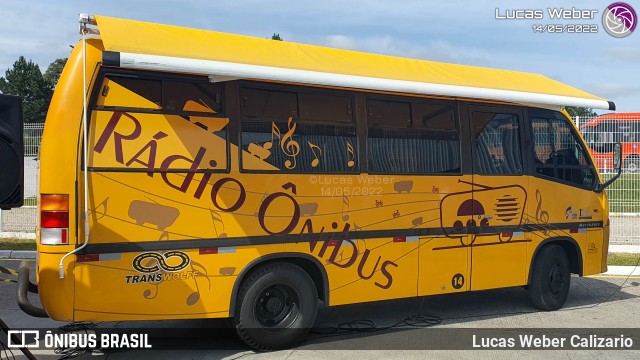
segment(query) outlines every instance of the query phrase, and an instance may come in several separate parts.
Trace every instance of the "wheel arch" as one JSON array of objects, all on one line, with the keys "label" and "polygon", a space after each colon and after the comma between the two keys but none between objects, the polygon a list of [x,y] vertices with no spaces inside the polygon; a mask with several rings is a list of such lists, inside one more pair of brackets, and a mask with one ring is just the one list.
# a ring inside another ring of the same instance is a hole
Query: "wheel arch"
[{"label": "wheel arch", "polygon": [[322,265],[317,259],[310,255],[302,253],[289,252],[291,253],[280,253],[264,255],[252,261],[240,272],[235,281],[232,291],[229,310],[229,317],[235,316],[237,297],[238,292],[241,285],[244,280],[248,275],[259,267],[275,262],[288,262],[298,266],[307,272],[314,282],[319,299],[324,301],[325,305],[329,303],[329,283],[325,268]]},{"label": "wheel arch", "polygon": [[531,260],[528,275],[527,284],[530,284],[533,271],[539,251],[546,246],[553,245],[560,245],[565,251],[569,259],[570,271],[581,276],[583,275],[583,263],[581,250],[575,239],[567,236],[559,236],[555,237],[547,238],[538,245],[533,254]]}]

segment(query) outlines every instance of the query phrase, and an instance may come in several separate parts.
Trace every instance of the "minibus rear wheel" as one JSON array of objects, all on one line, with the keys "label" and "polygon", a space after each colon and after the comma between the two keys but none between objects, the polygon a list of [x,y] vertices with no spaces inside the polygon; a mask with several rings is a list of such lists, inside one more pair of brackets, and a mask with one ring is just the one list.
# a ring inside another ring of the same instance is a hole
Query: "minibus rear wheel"
[{"label": "minibus rear wheel", "polygon": [[275,262],[263,266],[254,271],[243,281],[238,294],[237,312],[234,322],[239,337],[247,344],[256,350],[261,351],[289,348],[304,340],[309,330],[313,326],[317,312],[318,300],[317,290],[311,277],[301,268],[293,264],[284,262]]},{"label": "minibus rear wheel", "polygon": [[543,247],[536,256],[530,283],[528,288],[531,301],[535,307],[547,311],[556,310],[563,306],[568,295],[570,284],[570,264],[565,250],[559,245],[551,244]]}]

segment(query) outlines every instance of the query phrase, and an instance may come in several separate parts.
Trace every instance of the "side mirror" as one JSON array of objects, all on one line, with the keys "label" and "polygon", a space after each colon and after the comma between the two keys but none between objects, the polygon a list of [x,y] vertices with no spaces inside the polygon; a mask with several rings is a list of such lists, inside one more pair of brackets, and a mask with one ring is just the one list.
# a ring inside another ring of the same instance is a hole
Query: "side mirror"
[{"label": "side mirror", "polygon": [[622,163],[621,144],[619,143],[614,144],[613,155],[614,168],[618,174],[621,172],[622,167]]},{"label": "side mirror", "polygon": [[615,143],[613,149],[613,157],[614,169],[616,170],[616,174],[611,178],[605,182],[597,185],[594,191],[599,193],[614,182],[621,175],[622,169],[622,151],[620,143]]}]

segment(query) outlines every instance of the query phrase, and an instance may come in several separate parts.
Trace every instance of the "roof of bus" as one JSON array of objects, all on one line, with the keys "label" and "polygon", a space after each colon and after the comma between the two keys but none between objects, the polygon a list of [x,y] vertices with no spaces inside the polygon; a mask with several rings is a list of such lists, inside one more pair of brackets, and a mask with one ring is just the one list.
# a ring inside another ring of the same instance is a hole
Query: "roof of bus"
[{"label": "roof of bus", "polygon": [[384,91],[494,100],[555,106],[580,106],[614,110],[616,105],[601,98],[538,74],[444,63],[374,54],[210,31],[100,16],[94,16],[104,47],[103,64],[132,68],[206,74],[212,77],[212,81],[245,78]]}]

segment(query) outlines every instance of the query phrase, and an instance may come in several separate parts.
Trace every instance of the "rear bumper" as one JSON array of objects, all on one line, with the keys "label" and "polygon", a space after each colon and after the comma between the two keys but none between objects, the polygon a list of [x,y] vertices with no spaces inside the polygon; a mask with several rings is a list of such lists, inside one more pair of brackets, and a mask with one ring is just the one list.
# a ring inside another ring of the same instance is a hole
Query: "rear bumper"
[{"label": "rear bumper", "polygon": [[36,317],[47,318],[49,317],[43,308],[38,307],[32,304],[31,303],[28,298],[28,292],[34,293],[38,293],[37,285],[30,282],[30,261],[25,260],[21,262],[18,272],[17,292],[16,297],[18,305],[22,311],[29,315]]}]

